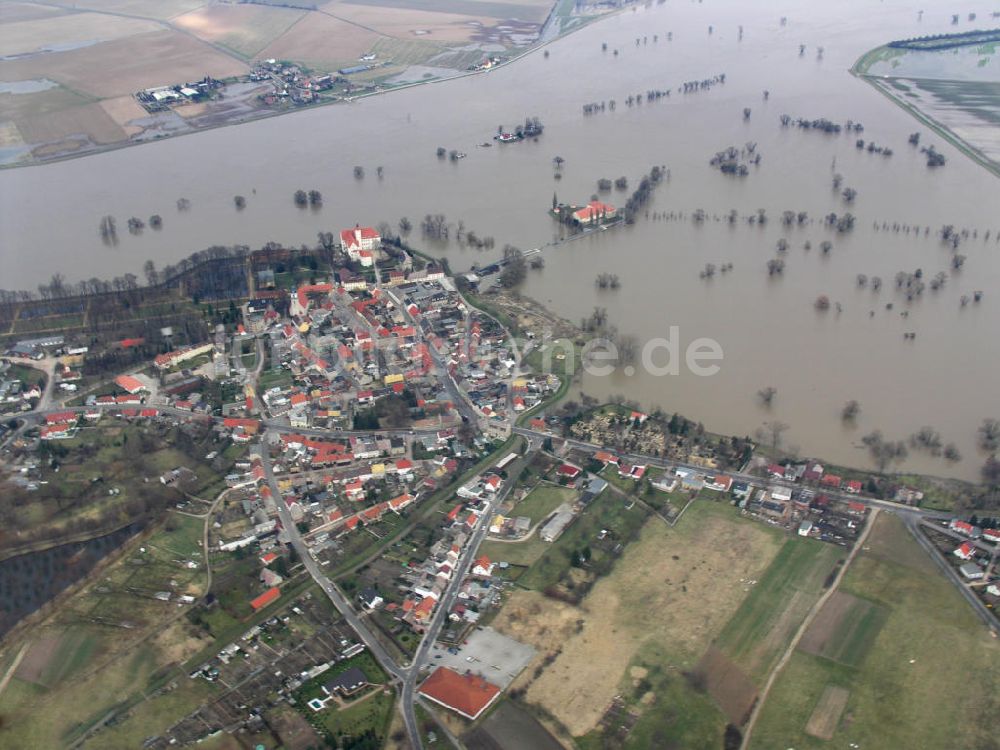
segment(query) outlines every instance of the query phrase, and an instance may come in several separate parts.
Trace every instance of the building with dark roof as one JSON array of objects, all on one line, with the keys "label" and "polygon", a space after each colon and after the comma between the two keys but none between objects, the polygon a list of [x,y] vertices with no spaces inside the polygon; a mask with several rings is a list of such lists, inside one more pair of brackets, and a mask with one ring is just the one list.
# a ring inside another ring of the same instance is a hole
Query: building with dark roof
[{"label": "building with dark roof", "polygon": [[322,686],[325,693],[331,696],[338,693],[342,696],[346,697],[351,696],[370,684],[366,675],[359,667],[351,667],[350,669],[336,676]]}]

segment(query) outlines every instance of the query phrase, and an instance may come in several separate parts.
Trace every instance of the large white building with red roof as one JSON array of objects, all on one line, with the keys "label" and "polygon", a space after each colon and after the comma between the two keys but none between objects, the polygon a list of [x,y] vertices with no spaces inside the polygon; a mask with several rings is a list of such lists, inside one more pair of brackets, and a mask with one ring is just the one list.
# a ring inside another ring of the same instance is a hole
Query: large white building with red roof
[{"label": "large white building with red roof", "polygon": [[366,267],[372,266],[374,262],[374,253],[381,245],[381,238],[377,230],[371,227],[363,227],[357,225],[352,229],[341,230],[341,244],[348,257]]},{"label": "large white building with red roof", "polygon": [[573,212],[573,218],[576,223],[584,225],[598,224],[613,219],[617,216],[617,211],[615,207],[600,201],[594,200],[587,205]]}]

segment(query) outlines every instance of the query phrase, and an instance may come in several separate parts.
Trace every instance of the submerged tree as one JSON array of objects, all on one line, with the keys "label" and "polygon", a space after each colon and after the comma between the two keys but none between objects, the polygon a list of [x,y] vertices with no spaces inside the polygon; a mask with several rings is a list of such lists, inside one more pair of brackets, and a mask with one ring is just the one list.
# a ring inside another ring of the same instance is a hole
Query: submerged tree
[{"label": "submerged tree", "polygon": [[846,422],[854,422],[860,412],[860,403],[856,400],[848,400],[842,409],[841,414],[841,419]]}]

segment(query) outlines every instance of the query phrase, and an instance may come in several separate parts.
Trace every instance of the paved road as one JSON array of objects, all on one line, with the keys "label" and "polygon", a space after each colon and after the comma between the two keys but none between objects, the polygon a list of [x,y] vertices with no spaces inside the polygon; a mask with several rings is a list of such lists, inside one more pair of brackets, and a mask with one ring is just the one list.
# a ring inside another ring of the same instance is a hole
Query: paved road
[{"label": "paved road", "polygon": [[[831,498],[848,502],[858,502],[869,506],[891,511],[902,516],[936,519],[952,518],[953,514],[923,509],[873,497],[823,489],[815,490]],[[627,461],[666,469],[684,468],[699,472],[706,472],[706,467],[669,460],[647,455],[622,453],[618,455]],[[745,481],[759,485],[763,482],[772,487],[780,486],[789,489],[803,489],[803,486],[786,480],[765,478],[745,473],[729,471],[726,475],[738,481]],[[513,433],[535,440],[543,440],[554,436],[545,432],[522,427],[515,427]],[[565,443],[571,447],[586,451],[606,450],[604,446],[568,438]]]},{"label": "paved road", "polygon": [[288,535],[290,541],[310,575],[322,589],[341,615],[354,630],[384,669],[397,680],[404,680],[408,673],[407,669],[399,667],[367,626],[358,616],[349,602],[326,575],[311,554],[295,524],[280,491],[273,473],[267,446],[260,446],[260,454],[265,476],[277,506],[282,527]]},{"label": "paved road", "polygon": [[514,466],[509,473],[510,478],[489,502],[481,514],[479,523],[465,547],[449,582],[438,603],[431,621],[418,647],[403,684],[402,702],[403,712],[413,750],[423,750],[422,737],[417,729],[414,708],[417,684],[420,679],[422,670],[455,602],[464,579],[468,574],[478,554],[478,549],[485,538],[495,509],[501,505],[514,487],[517,478],[530,459],[530,454],[525,454]]},{"label": "paved road", "polygon": [[[921,530],[920,526],[923,522],[918,516],[909,515],[902,518],[911,534],[944,574],[957,588],[989,630],[996,636],[997,630],[997,622],[993,613],[966,584],[955,569],[945,561],[940,553]],[[936,525],[934,529],[941,530]]]}]

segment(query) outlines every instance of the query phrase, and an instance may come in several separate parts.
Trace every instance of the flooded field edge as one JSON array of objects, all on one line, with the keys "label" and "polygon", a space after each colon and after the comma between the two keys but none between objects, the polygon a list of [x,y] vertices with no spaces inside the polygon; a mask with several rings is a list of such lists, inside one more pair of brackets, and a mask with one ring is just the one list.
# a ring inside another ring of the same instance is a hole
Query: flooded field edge
[{"label": "flooded field edge", "polygon": [[948,127],[920,108],[904,100],[882,83],[883,79],[869,74],[865,72],[878,55],[889,48],[884,45],[865,52],[850,69],[851,74],[867,83],[913,117],[921,124],[927,127],[946,140],[974,161],[1000,178],[1000,163],[989,158],[975,146],[959,136]]}]

